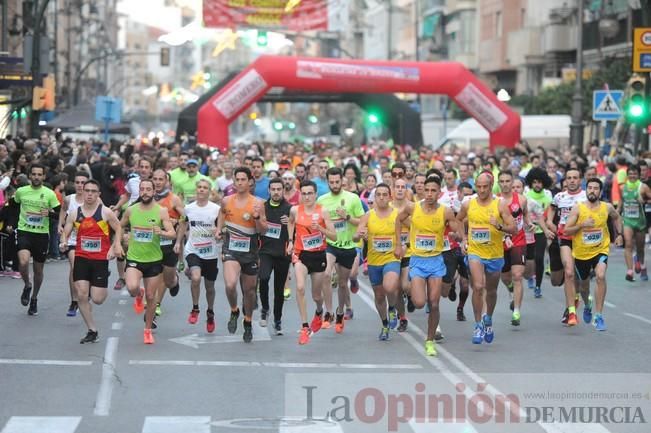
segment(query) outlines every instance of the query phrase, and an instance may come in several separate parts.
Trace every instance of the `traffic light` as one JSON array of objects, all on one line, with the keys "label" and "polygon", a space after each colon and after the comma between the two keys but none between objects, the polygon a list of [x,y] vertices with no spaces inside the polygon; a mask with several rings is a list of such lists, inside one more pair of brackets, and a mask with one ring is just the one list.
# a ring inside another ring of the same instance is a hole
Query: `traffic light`
[{"label": "traffic light", "polygon": [[628,82],[628,97],[625,106],[625,112],[626,118],[629,123],[643,123],[649,116],[649,109],[645,94],[646,79],[643,76],[635,74]]},{"label": "traffic light", "polygon": [[288,127],[290,130],[294,130],[296,128],[296,124],[294,122],[290,122],[288,123]]},{"label": "traffic light", "polygon": [[258,30],[256,40],[257,44],[259,47],[263,47],[267,46],[268,42],[267,31],[265,30]]},{"label": "traffic light", "polygon": [[367,117],[369,123],[371,124],[375,124],[379,123],[380,119],[378,115],[374,113],[369,113]]},{"label": "traffic light", "polygon": [[280,131],[282,130],[284,125],[283,124],[281,121],[275,121],[273,125],[273,127],[276,131]]},{"label": "traffic light", "polygon": [[55,78],[53,74],[48,74],[43,80],[43,87],[45,91],[45,97],[43,110],[47,111],[54,111],[56,107],[56,87]]},{"label": "traffic light", "polygon": [[168,47],[161,47],[160,52],[160,66],[169,66],[170,64],[170,48]]},{"label": "traffic light", "polygon": [[316,115],[312,114],[311,113],[308,117],[308,122],[312,124],[314,124],[318,123],[318,117]]}]

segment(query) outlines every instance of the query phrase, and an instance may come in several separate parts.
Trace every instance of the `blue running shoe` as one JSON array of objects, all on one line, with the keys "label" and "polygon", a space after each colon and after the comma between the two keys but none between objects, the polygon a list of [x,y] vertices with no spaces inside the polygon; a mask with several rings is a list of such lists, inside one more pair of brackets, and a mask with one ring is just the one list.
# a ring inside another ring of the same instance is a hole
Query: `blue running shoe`
[{"label": "blue running shoe", "polygon": [[535,289],[535,279],[536,278],[532,277],[528,279],[528,289],[533,290]]},{"label": "blue running shoe", "polygon": [[643,281],[649,281],[648,273],[646,268],[642,269],[641,268],[640,279]]},{"label": "blue running shoe", "polygon": [[594,324],[596,330],[599,331],[606,331],[607,329],[607,327],[603,318],[601,315],[599,315],[595,317]]},{"label": "blue running shoe", "polygon": [[542,296],[542,291],[540,287],[535,287],[534,290],[534,297],[537,298],[541,298]]},{"label": "blue running shoe", "polygon": [[492,318],[489,316],[485,314],[482,318],[483,325],[484,329],[484,339],[486,343],[490,343],[492,342],[494,338],[494,334],[492,326]]},{"label": "blue running shoe", "polygon": [[388,341],[390,337],[389,336],[389,328],[387,327],[383,327],[378,337],[380,341]]},{"label": "blue running shoe", "polygon": [[484,338],[484,332],[483,325],[480,323],[476,323],[475,326],[472,338],[472,343],[475,344],[481,344]]},{"label": "blue running shoe", "polygon": [[583,315],[583,319],[586,324],[590,324],[592,321],[592,316],[593,318],[592,311],[592,296],[589,296],[589,300],[587,305],[584,306]]},{"label": "blue running shoe", "polygon": [[390,307],[388,311],[389,327],[391,330],[396,329],[396,328],[398,324],[398,315],[397,311],[395,307]]}]

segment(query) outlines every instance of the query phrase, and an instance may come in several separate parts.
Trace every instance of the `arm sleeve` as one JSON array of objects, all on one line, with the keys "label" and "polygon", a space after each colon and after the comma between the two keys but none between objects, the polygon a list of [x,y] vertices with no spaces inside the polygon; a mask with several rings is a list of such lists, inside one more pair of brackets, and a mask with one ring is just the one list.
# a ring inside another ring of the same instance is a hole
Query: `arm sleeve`
[{"label": "arm sleeve", "polygon": [[4,191],[9,185],[11,180],[9,176],[4,176],[0,181],[0,190]]}]

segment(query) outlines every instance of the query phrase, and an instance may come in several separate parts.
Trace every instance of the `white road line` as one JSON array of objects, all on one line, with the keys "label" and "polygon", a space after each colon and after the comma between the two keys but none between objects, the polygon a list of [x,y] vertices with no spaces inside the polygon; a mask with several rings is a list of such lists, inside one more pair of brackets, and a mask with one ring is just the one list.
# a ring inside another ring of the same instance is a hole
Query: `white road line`
[{"label": "white road line", "polygon": [[624,313],[626,316],[639,320],[648,324],[651,324],[651,320],[645,318],[638,315],[633,314],[629,313]]},{"label": "white road line", "polygon": [[110,411],[112,393],[115,380],[115,363],[119,337],[110,337],[107,341],[103,363],[101,384],[97,396],[94,411],[94,415],[99,416],[108,416]]},{"label": "white road line", "polygon": [[611,303],[607,301],[604,301],[604,305],[610,308],[616,308],[616,305]]},{"label": "white road line", "polygon": [[121,296],[125,297],[129,296],[129,293],[127,289],[122,289],[120,293]]},{"label": "white road line", "polygon": [[123,326],[122,322],[113,322],[112,325],[112,330],[121,330]]},{"label": "white road line", "polygon": [[150,416],[145,418],[142,433],[211,433],[211,417],[197,416]]},{"label": "white road line", "polygon": [[128,300],[124,299],[120,299],[118,302],[119,305],[126,305],[128,302]]},{"label": "white road line", "polygon": [[81,421],[82,417],[19,417],[15,416],[10,418],[6,425],[0,433],[74,433]]},{"label": "white road line", "polygon": [[262,367],[320,369],[324,368],[362,369],[366,370],[387,369],[414,370],[419,370],[423,368],[420,364],[368,364],[362,363],[358,364],[350,363],[301,363],[279,362],[274,362],[236,361],[201,361],[179,360],[130,360],[128,364],[133,365],[178,366],[200,366],[223,367]]},{"label": "white road line", "polygon": [[122,311],[117,311],[114,315],[114,317],[119,318],[120,318],[124,317],[124,313],[120,312]]},{"label": "white road line", "polygon": [[547,433],[609,433],[611,432],[601,424],[593,423],[569,424],[571,423],[539,423],[540,426],[545,429]]},{"label": "white road line", "polygon": [[433,432],[440,433],[477,433],[477,430],[468,422],[463,421],[459,422],[455,420],[449,420],[439,419],[434,421],[410,419],[409,424],[414,433],[429,433]]},{"label": "white road line", "polygon": [[88,366],[92,365],[92,361],[78,361],[56,360],[41,360],[19,359],[0,359],[0,364],[19,365],[38,365],[61,366]]}]

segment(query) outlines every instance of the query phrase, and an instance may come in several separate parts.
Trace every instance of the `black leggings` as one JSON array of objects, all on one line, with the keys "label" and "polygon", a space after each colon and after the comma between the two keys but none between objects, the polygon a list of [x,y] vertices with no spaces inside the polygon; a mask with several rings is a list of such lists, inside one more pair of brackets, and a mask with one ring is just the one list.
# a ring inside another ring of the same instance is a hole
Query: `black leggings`
[{"label": "black leggings", "polygon": [[545,265],[545,253],[547,245],[547,241],[546,237],[544,233],[535,233],[535,258],[534,256],[535,263],[535,267],[536,287],[541,287]]},{"label": "black leggings", "polygon": [[269,281],[273,270],[274,274],[274,321],[280,321],[282,317],[282,311],[284,303],[284,288],[287,277],[289,271],[290,261],[289,257],[275,257],[265,254],[260,254],[260,269],[259,273],[260,283],[260,298],[263,310],[269,311]]}]

